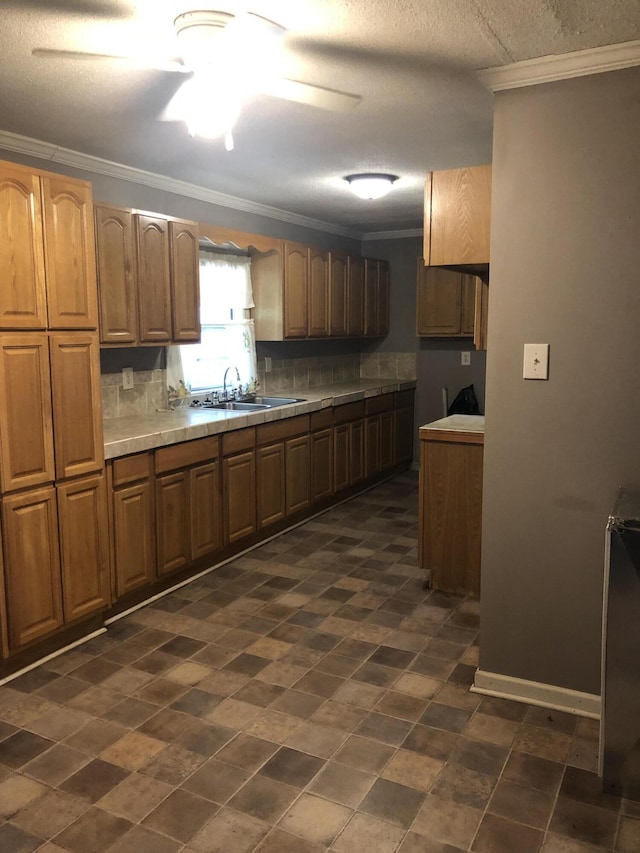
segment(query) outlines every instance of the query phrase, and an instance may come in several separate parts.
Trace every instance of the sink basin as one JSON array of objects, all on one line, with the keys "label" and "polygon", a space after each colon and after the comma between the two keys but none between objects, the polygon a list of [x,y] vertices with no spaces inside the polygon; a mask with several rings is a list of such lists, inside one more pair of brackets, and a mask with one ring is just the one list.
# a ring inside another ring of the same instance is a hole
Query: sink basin
[{"label": "sink basin", "polygon": [[268,407],[275,407],[300,402],[305,402],[304,398],[275,397],[257,396],[253,396],[248,398],[252,403],[264,405]]},{"label": "sink basin", "polygon": [[208,408],[218,410],[243,411],[249,412],[263,410],[271,407],[267,404],[242,401],[231,401],[214,404],[204,408]]}]

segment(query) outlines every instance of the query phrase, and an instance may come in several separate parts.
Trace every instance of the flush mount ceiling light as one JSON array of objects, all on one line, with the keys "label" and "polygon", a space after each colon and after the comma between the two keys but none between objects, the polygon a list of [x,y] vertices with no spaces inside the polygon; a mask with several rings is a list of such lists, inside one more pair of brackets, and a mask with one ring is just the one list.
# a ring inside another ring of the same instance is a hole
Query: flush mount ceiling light
[{"label": "flush mount ceiling light", "polygon": [[344,180],[348,182],[352,191],[360,198],[365,199],[377,199],[387,194],[398,177],[390,174],[363,173],[346,176]]}]

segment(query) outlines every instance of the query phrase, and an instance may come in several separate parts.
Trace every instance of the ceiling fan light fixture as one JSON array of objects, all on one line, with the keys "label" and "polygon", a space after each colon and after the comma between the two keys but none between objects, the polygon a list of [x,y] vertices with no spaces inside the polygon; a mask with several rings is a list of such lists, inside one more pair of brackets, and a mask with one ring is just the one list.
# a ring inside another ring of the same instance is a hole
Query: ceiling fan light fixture
[{"label": "ceiling fan light fixture", "polygon": [[353,193],[360,198],[367,200],[379,199],[388,193],[391,189],[394,183],[398,180],[398,176],[390,174],[364,173],[349,175],[344,178],[348,183]]}]

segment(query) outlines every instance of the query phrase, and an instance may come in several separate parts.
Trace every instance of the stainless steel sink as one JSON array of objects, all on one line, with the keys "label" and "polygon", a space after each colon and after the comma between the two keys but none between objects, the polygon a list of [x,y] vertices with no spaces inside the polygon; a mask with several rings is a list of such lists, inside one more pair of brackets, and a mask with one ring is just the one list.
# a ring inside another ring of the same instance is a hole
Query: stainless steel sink
[{"label": "stainless steel sink", "polygon": [[229,401],[205,406],[205,408],[209,408],[217,410],[244,411],[249,412],[263,410],[271,407],[267,404],[244,401]]},{"label": "stainless steel sink", "polygon": [[250,396],[245,399],[240,401],[232,401],[216,403],[205,402],[201,408],[220,410],[235,411],[247,411],[245,412],[257,411],[298,402],[305,402],[304,398]]},{"label": "stainless steel sink", "polygon": [[257,396],[252,396],[247,398],[247,401],[257,404],[261,404],[270,407],[275,407],[300,402],[305,402],[304,398],[275,397]]}]

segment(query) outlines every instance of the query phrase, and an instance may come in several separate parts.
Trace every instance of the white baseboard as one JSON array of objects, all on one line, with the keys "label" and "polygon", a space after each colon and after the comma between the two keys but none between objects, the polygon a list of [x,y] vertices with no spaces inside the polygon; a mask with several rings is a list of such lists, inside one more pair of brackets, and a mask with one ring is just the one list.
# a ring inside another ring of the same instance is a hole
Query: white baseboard
[{"label": "white baseboard", "polygon": [[594,719],[601,719],[601,696],[594,694],[585,693],[544,683],[531,681],[497,673],[488,672],[478,669],[475,674],[474,683],[470,690],[475,693],[518,701],[533,705],[544,707]]}]

